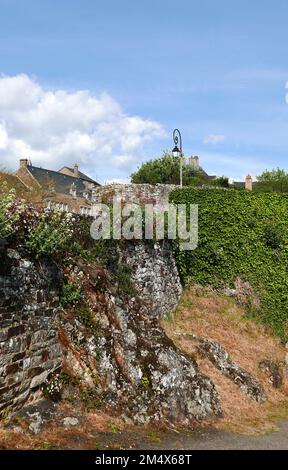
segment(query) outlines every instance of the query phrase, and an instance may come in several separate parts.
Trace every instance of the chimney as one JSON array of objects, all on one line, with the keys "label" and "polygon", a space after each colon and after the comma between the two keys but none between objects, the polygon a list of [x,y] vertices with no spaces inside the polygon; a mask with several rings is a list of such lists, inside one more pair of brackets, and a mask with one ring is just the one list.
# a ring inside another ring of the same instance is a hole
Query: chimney
[{"label": "chimney", "polygon": [[79,167],[77,163],[75,163],[74,166],[74,177],[78,177],[79,175]]},{"label": "chimney", "polygon": [[20,159],[20,168],[24,168],[28,167],[28,164],[29,162],[27,158],[24,158]]},{"label": "chimney", "polygon": [[250,174],[248,174],[245,179],[245,189],[248,191],[252,191],[253,187],[252,180],[252,178]]}]

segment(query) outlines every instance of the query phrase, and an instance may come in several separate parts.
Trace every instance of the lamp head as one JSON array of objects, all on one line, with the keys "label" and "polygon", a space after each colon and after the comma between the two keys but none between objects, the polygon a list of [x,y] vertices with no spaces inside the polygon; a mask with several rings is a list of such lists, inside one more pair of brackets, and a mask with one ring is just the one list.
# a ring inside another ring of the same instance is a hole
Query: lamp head
[{"label": "lamp head", "polygon": [[178,147],[177,148],[177,144],[172,151],[172,153],[173,157],[178,158],[181,156],[181,153]]}]

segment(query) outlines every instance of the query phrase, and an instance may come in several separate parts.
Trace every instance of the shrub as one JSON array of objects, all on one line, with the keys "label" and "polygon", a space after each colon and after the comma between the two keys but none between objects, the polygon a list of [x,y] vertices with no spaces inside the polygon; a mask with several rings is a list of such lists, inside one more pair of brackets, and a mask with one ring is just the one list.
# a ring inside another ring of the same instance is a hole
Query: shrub
[{"label": "shrub", "polygon": [[284,237],[283,229],[282,225],[273,223],[274,222],[269,222],[264,228],[264,236],[267,246],[272,248],[275,249],[279,249],[282,243],[283,243]]},{"label": "shrub", "polygon": [[45,256],[50,256],[65,249],[73,234],[73,220],[71,214],[56,212],[45,212],[40,215],[36,225],[29,233],[26,239],[25,244],[26,248],[37,258]]},{"label": "shrub", "polygon": [[[136,172],[131,175],[131,179],[132,183],[141,184],[145,183],[154,184],[172,184],[179,185],[180,171],[180,159],[173,157],[169,152],[164,152],[163,156],[157,159],[151,160],[142,164],[137,170]],[[202,170],[195,170],[190,165],[186,165],[183,160],[182,172],[183,174],[183,186],[193,186],[212,185],[229,187],[228,178],[222,177],[208,181],[204,175]]]},{"label": "shrub", "polygon": [[170,200],[176,203],[198,204],[199,216],[199,238],[198,247],[193,251],[180,251],[178,242],[174,241],[174,251],[181,276],[184,282],[189,278],[196,284],[217,288],[234,287],[235,281],[239,278],[248,283],[260,297],[260,305],[254,314],[264,322],[269,324],[284,341],[288,336],[288,278],[287,274],[288,256],[288,242],[287,238],[288,222],[288,198],[285,194],[275,193],[252,193],[243,191],[230,191],[218,189],[202,189],[188,188],[174,191],[170,194]]},{"label": "shrub", "polygon": [[68,283],[63,285],[60,302],[63,308],[66,308],[67,306],[71,306],[75,307],[82,299],[82,294],[81,290],[74,284],[72,283]]},{"label": "shrub", "polygon": [[24,203],[18,204],[17,203],[16,195],[15,190],[12,189],[8,190],[5,182],[0,191],[0,239],[7,238],[13,234],[14,229],[14,225],[18,220],[20,216],[20,213],[24,207]]},{"label": "shrub", "polygon": [[131,295],[136,295],[137,292],[131,278],[131,269],[129,266],[125,265],[120,265],[118,269],[117,277],[118,279],[118,286],[119,292],[124,294]]}]

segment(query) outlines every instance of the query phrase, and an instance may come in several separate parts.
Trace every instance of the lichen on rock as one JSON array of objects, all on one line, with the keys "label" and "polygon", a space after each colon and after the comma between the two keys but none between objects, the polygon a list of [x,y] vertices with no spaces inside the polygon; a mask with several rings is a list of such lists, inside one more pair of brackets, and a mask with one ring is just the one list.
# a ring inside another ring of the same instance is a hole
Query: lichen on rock
[{"label": "lichen on rock", "polygon": [[[113,282],[106,286],[105,292],[99,292],[95,286],[95,266],[91,264],[83,268],[86,300],[99,327],[99,332],[96,338],[87,328],[81,329],[73,317],[61,314],[59,327],[63,345],[64,365],[71,372],[78,375],[90,386],[92,376],[97,377],[97,381],[94,385],[101,396],[105,396],[105,403],[111,407],[121,411],[122,415],[138,423],[163,420],[186,424],[202,419],[222,415],[217,392],[211,380],[200,372],[195,362],[189,357],[180,352],[167,336],[159,324],[158,317],[168,312],[168,304],[159,312],[159,298],[166,293],[160,289],[159,297],[151,295],[147,302],[145,296],[132,297],[118,293]],[[151,269],[153,262],[153,248],[142,247],[142,251],[150,256],[149,276],[153,285],[153,275],[157,274],[157,269]],[[134,265],[135,251],[129,251],[124,247],[125,261],[129,264],[129,253],[131,253],[130,265]],[[179,278],[175,277],[174,299],[181,294],[178,286]],[[154,253],[157,265],[160,256],[167,256],[166,252],[161,253],[157,247]],[[136,251],[137,256],[141,255],[139,245]],[[138,277],[134,270],[134,279]],[[141,283],[138,279],[138,290]],[[87,331],[83,338],[83,330]],[[112,277],[107,274],[106,278]]]},{"label": "lichen on rock", "polygon": [[257,402],[262,403],[266,400],[266,396],[262,386],[252,375],[230,359],[229,355],[227,352],[218,342],[204,338],[195,337],[194,339],[197,343],[197,351],[201,356],[209,359],[222,373],[236,384],[247,395]]}]

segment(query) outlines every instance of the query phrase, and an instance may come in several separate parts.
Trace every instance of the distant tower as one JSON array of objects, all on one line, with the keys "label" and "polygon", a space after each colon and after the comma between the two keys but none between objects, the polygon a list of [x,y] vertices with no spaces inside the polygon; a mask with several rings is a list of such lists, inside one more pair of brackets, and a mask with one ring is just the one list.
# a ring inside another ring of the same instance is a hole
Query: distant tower
[{"label": "distant tower", "polygon": [[199,162],[199,157],[197,156],[193,156],[189,157],[189,164],[193,169],[195,171],[199,171],[200,167]]},{"label": "distant tower", "polygon": [[252,178],[250,174],[248,174],[245,179],[245,189],[248,191],[252,191],[253,187],[252,180]]}]

